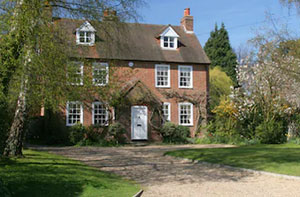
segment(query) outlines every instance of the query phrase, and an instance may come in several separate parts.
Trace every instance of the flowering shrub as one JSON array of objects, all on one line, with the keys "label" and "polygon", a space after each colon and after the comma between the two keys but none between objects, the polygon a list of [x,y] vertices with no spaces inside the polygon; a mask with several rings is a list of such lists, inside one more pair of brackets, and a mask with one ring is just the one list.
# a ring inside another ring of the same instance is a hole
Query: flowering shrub
[{"label": "flowering shrub", "polygon": [[[278,59],[276,59],[263,53],[258,53],[258,64],[251,65],[246,62],[238,67],[237,72],[237,77],[240,87],[233,89],[229,99],[222,99],[220,103],[212,112],[215,113],[213,125],[209,130],[217,136],[221,136],[229,138],[235,137],[248,140],[254,139],[264,143],[282,143],[286,141],[286,135],[288,130],[288,126],[300,107],[300,82],[291,73],[296,72],[296,68],[300,68],[300,60],[287,56],[283,56]],[[289,73],[283,72],[283,69],[289,70]]]}]

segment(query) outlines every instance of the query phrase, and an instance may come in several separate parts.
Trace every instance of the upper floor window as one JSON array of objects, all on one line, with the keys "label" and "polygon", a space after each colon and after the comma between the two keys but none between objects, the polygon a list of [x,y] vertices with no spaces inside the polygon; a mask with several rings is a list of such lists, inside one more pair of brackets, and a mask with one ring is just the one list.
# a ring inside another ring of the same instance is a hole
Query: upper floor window
[{"label": "upper floor window", "polygon": [[90,44],[92,39],[91,37],[92,33],[93,32],[81,31],[79,33],[79,43],[82,44]]},{"label": "upper floor window", "polygon": [[155,79],[156,87],[162,87],[166,88],[170,87],[170,65],[155,65]]},{"label": "upper floor window", "polygon": [[95,41],[95,32],[96,32],[93,26],[87,21],[85,23],[78,28],[76,30],[76,42],[77,44],[88,45],[94,45]]},{"label": "upper floor window", "polygon": [[193,67],[191,66],[178,66],[178,76],[179,88],[193,88]]},{"label": "upper floor window", "polygon": [[171,121],[171,115],[170,111],[171,113],[171,108],[169,107],[171,107],[170,103],[165,102],[164,104],[163,102],[163,107],[162,111],[163,111],[164,120],[169,121]]},{"label": "upper floor window", "polygon": [[100,86],[104,86],[104,85],[108,84],[109,76],[109,67],[107,63],[95,63],[97,62],[93,63],[93,81],[94,85]]},{"label": "upper floor window", "polygon": [[193,124],[193,104],[189,103],[179,103],[179,124],[181,125],[188,126],[192,126]]},{"label": "upper floor window", "polygon": [[161,41],[161,47],[164,49],[169,49],[174,50],[178,48],[178,40],[179,36],[170,25],[168,28],[167,27],[161,35],[160,33]]},{"label": "upper floor window", "polygon": [[92,105],[92,123],[95,125],[107,126],[108,125],[108,121],[109,113],[107,108],[103,103],[99,102],[94,102]]},{"label": "upper floor window", "polygon": [[66,125],[68,126],[72,126],[79,123],[82,124],[83,124],[83,107],[82,103],[78,102],[67,102],[66,113]]},{"label": "upper floor window", "polygon": [[173,49],[175,48],[175,38],[173,37],[165,37],[163,38],[164,42],[164,48],[168,48]]},{"label": "upper floor window", "polygon": [[72,85],[83,85],[83,62],[71,62],[68,66],[67,74],[68,82]]}]

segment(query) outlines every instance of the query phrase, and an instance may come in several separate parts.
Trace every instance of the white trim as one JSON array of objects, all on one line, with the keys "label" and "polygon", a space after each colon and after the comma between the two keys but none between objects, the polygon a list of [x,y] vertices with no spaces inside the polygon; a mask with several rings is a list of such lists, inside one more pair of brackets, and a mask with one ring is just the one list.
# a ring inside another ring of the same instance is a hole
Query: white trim
[{"label": "white trim", "polygon": [[166,28],[162,34],[159,35],[162,37],[174,37],[178,38],[179,36],[174,29],[170,26],[167,27],[169,28]]},{"label": "white trim", "polygon": [[94,108],[95,104],[100,104],[100,105],[104,103],[97,101],[95,102],[93,102],[92,105],[92,125],[109,126],[107,125],[109,125],[108,119],[109,121],[109,113],[107,107],[105,107],[106,111],[106,116],[105,118],[106,124],[103,125],[99,124],[95,124],[94,114],[95,116],[94,112],[95,106]]},{"label": "white trim", "polygon": [[[181,88],[185,89],[189,89],[193,88],[193,66],[187,66],[179,65],[178,68],[178,87]],[[190,70],[190,86],[181,86],[180,83],[180,79],[181,75],[180,77],[181,69],[183,68],[189,68]]]},{"label": "white trim", "polygon": [[[170,65],[162,64],[156,64],[155,67],[155,87],[158,88],[169,88],[171,87],[170,70]],[[157,85],[157,68],[159,67],[167,67],[168,69],[168,85],[163,86],[161,85]]]},{"label": "white trim", "polygon": [[167,102],[164,102],[163,105],[168,105],[168,116],[167,121],[171,121],[171,103]]},{"label": "white trim", "polygon": [[[93,84],[96,86],[106,86],[109,82],[109,64],[107,63],[102,63],[104,62],[98,63],[100,62],[94,62],[92,66],[92,72],[93,80]],[[106,71],[106,82],[105,84],[99,83],[95,83],[94,74],[94,68],[95,66],[99,66],[99,64],[101,68],[101,66],[105,67]]]},{"label": "white trim", "polygon": [[[178,103],[178,124],[184,126],[193,126],[194,122],[192,121],[194,121],[193,116],[193,104],[188,102],[184,102],[182,103]],[[183,124],[181,123],[180,114],[181,116],[180,111],[180,107],[183,105],[190,105],[191,107],[191,113],[190,122],[192,123],[188,124]]]},{"label": "white trim", "polygon": [[[148,107],[146,106],[132,106],[131,109],[131,140],[148,140]],[[133,112],[134,110],[132,109],[145,109],[146,113],[146,124],[145,128],[146,132],[146,138],[142,139],[137,139],[133,138],[134,136],[134,127],[133,114],[134,116]]]},{"label": "white trim", "polygon": [[73,126],[77,124],[71,124],[67,123],[69,122],[69,104],[80,104],[80,124],[83,124],[83,106],[81,102],[77,101],[67,101],[66,108],[66,126]]},{"label": "white trim", "polygon": [[182,25],[184,29],[185,33],[190,34],[194,34],[194,31],[188,31],[184,25]]}]

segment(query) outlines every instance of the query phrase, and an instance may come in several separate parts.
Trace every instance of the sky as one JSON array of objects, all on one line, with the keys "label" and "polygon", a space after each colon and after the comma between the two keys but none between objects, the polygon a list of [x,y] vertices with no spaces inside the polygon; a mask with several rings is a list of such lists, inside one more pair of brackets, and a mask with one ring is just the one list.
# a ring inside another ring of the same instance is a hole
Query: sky
[{"label": "sky", "polygon": [[180,21],[183,16],[184,8],[191,8],[191,15],[194,16],[194,31],[203,47],[210,35],[210,33],[214,28],[216,23],[220,26],[223,21],[229,33],[230,41],[233,48],[237,48],[246,44],[249,39],[255,37],[257,31],[263,26],[270,25],[270,23],[266,23],[266,16],[271,14],[271,15],[279,25],[280,22],[288,24],[292,31],[296,33],[300,30],[300,17],[294,9],[289,9],[282,6],[279,2],[279,0],[146,0],[146,5],[139,9],[140,18],[139,22],[153,24],[165,24],[180,25]]}]

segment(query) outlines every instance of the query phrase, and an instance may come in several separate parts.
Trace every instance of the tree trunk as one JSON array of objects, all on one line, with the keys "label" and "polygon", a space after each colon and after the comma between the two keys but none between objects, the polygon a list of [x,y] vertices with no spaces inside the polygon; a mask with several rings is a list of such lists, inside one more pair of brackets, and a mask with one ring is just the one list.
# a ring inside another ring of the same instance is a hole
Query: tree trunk
[{"label": "tree trunk", "polygon": [[6,142],[6,144],[3,155],[6,156],[23,156],[22,151],[23,145],[23,141],[25,130],[25,122],[27,113],[25,112],[27,111],[26,106],[26,95],[28,83],[28,68],[31,61],[31,58],[32,50],[28,49],[26,54],[25,56],[24,67],[24,71],[21,83],[21,86],[14,117],[12,125],[10,129],[9,137],[8,138]]},{"label": "tree trunk", "polygon": [[26,113],[26,108],[25,89],[24,89],[20,92],[18,100],[18,105],[17,103],[14,119],[12,125],[10,129],[10,133],[8,138],[6,142],[6,147],[5,147],[3,155],[6,156],[23,156],[22,152],[24,133],[24,125]]}]

